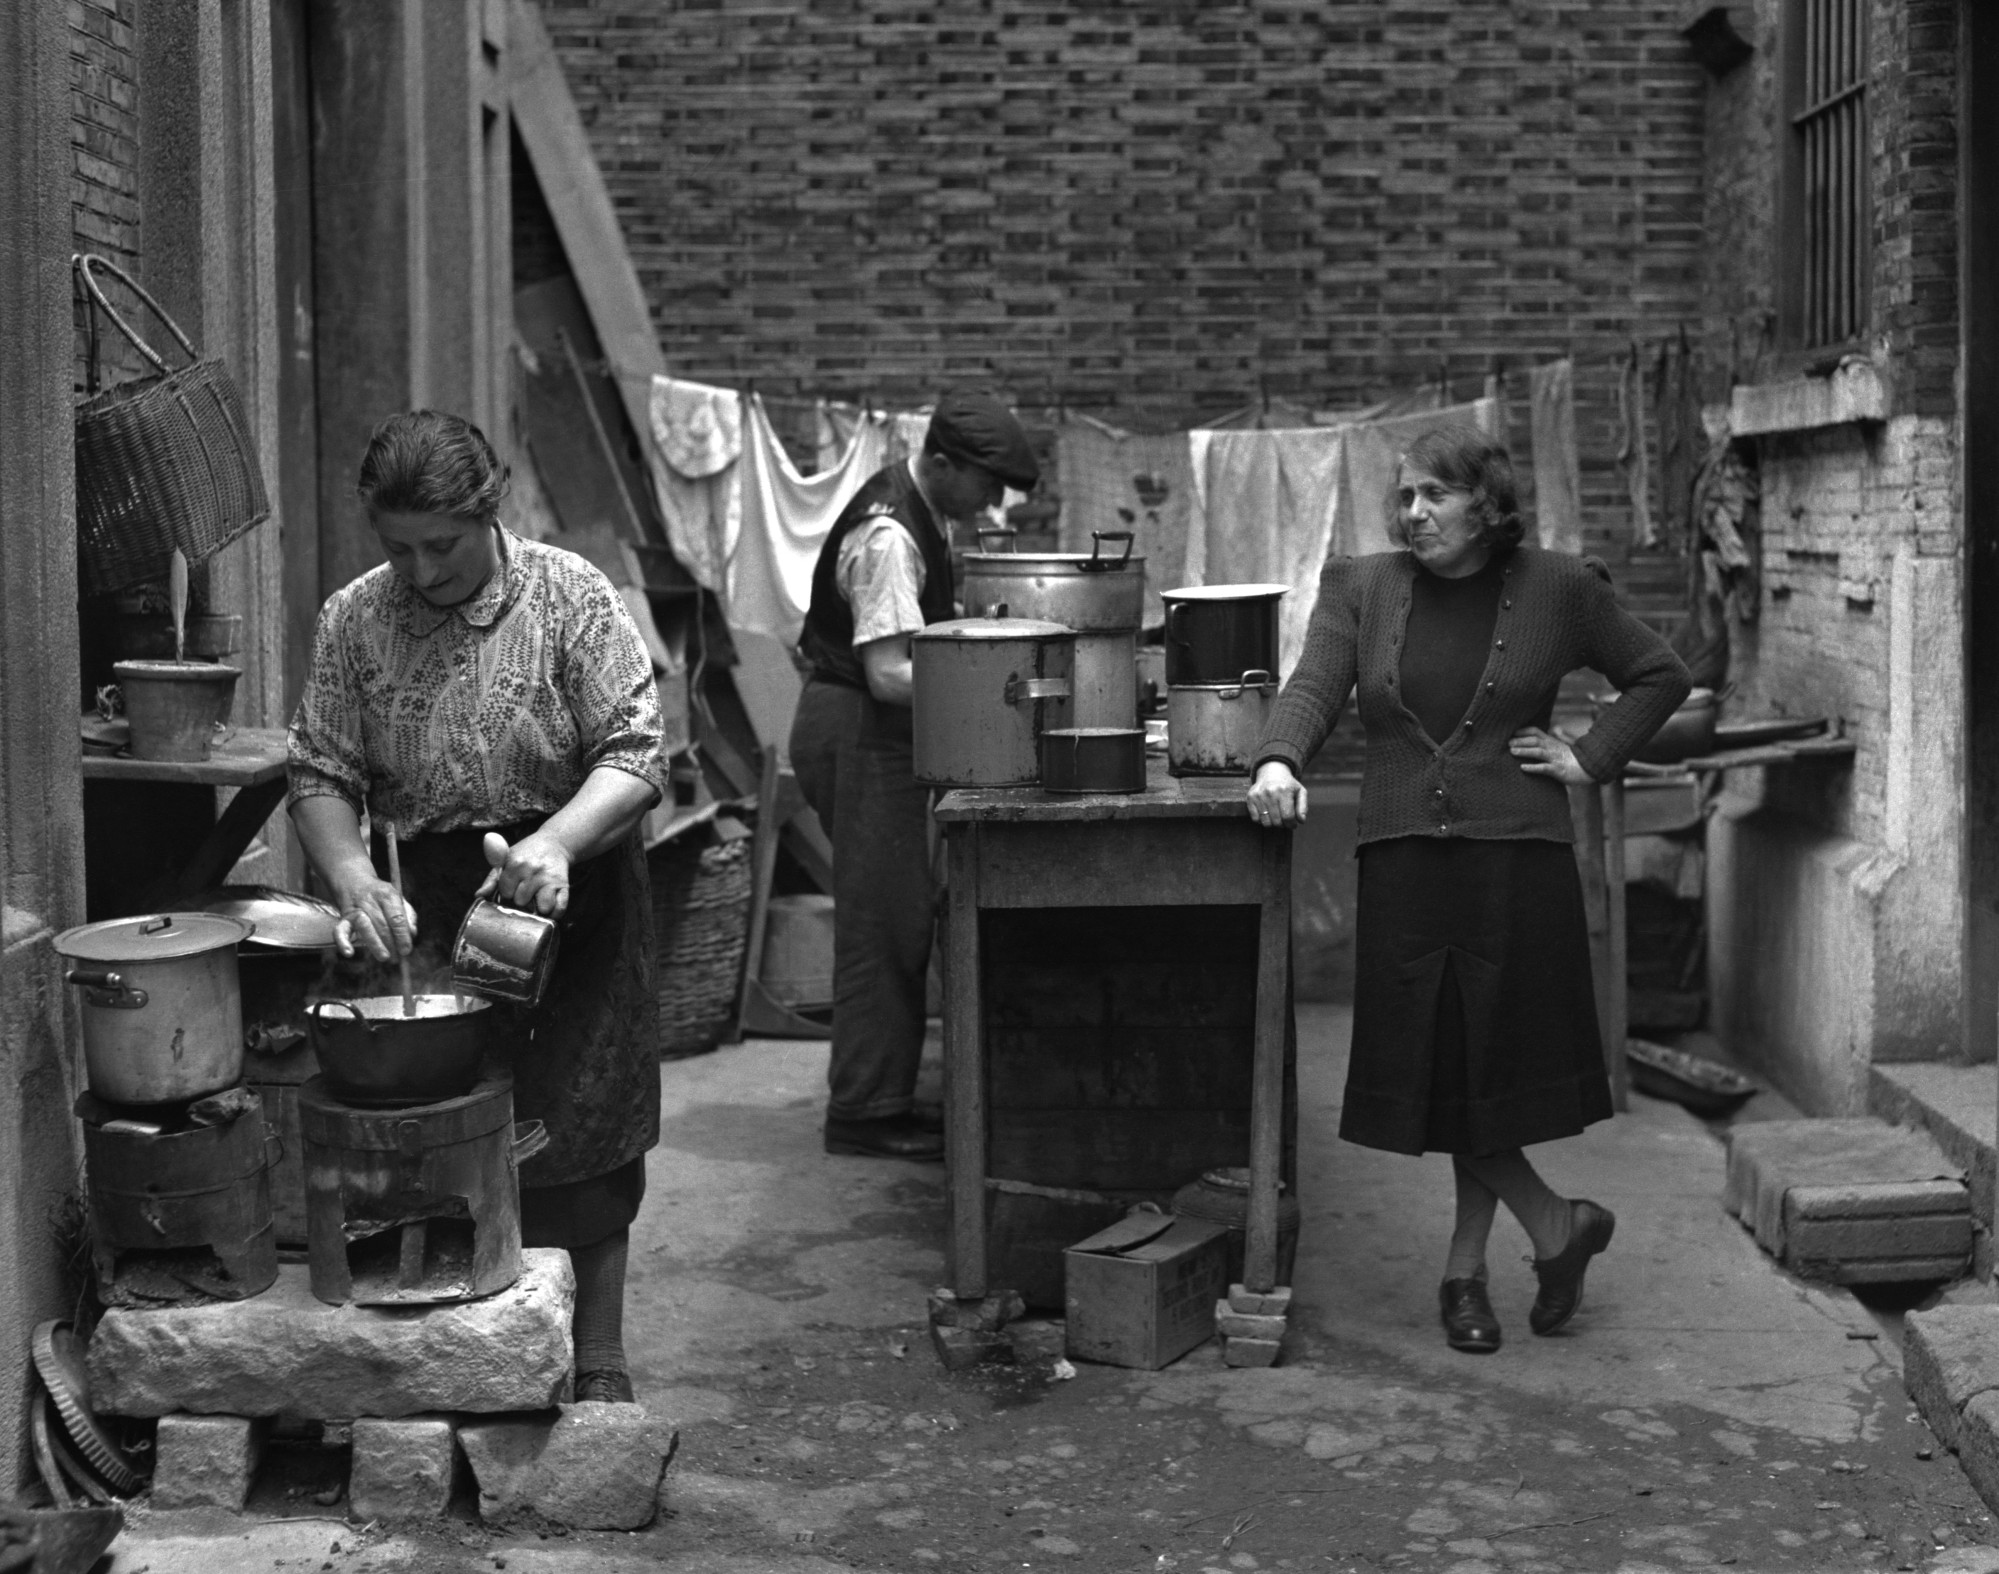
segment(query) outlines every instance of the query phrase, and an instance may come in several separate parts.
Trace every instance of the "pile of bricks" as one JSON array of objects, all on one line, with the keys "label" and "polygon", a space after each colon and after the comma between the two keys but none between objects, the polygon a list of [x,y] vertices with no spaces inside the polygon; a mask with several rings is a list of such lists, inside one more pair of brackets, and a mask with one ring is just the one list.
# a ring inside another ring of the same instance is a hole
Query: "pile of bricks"
[{"label": "pile of bricks", "polygon": [[1216,1332],[1222,1340],[1225,1365],[1240,1368],[1268,1367],[1277,1363],[1291,1305],[1292,1289],[1286,1285],[1267,1292],[1251,1292],[1239,1283],[1230,1285],[1228,1296],[1216,1304]]}]

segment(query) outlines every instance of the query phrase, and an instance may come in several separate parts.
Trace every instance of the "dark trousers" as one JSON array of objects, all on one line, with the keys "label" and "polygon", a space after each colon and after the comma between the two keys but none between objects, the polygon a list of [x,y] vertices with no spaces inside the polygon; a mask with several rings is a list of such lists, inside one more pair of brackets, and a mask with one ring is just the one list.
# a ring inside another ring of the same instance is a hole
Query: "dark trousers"
[{"label": "dark trousers", "polygon": [[865,691],[812,678],[805,686],[790,736],[790,754],[802,791],[828,833],[834,846],[835,957],[829,1117],[864,1120],[903,1114],[910,1109],[924,1038],[926,981],[935,928],[935,898],[928,841],[929,790],[914,780],[910,709],[881,704]]}]

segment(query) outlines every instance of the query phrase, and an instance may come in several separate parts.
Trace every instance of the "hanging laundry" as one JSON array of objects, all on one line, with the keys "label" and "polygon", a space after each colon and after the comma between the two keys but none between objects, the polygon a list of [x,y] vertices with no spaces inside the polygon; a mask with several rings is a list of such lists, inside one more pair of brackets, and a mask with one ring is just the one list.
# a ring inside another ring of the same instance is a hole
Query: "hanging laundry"
[{"label": "hanging laundry", "polygon": [[1340,515],[1344,534],[1333,550],[1356,556],[1395,549],[1400,545],[1392,532],[1396,507],[1395,497],[1401,456],[1420,433],[1444,424],[1465,423],[1499,436],[1502,407],[1497,399],[1482,399],[1454,406],[1421,409],[1349,425]]},{"label": "hanging laundry", "polygon": [[728,564],[726,604],[731,628],[769,635],[789,645],[797,640],[810,599],[811,577],[818,553],[845,503],[862,484],[887,462],[888,424],[867,418],[856,427],[848,448],[835,464],[809,477],[800,475],[774,430],[760,397],[751,395],[743,435],[740,534]]},{"label": "hanging laundry", "polygon": [[1530,410],[1537,539],[1542,548],[1580,554],[1583,543],[1579,464],[1573,391],[1573,362],[1567,358],[1534,367],[1530,373]]},{"label": "hanging laundry", "polygon": [[1063,419],[1056,437],[1057,482],[1061,500],[1059,532],[1063,552],[1091,552],[1094,532],[1128,530],[1134,532],[1133,555],[1146,558],[1145,627],[1161,627],[1165,617],[1158,591],[1188,583],[1186,568],[1188,518],[1194,488],[1186,432],[1150,435],[1127,432],[1085,415]]},{"label": "hanging laundry", "polygon": [[739,396],[732,390],[655,375],[649,392],[647,466],[670,545],[676,557],[701,587],[717,592],[723,588],[728,560],[740,529],[740,490],[734,468],[742,450],[742,419]]},{"label": "hanging laundry", "polygon": [[1280,677],[1287,675],[1301,651],[1326,554],[1337,537],[1347,428],[1306,428],[1297,430],[1231,431],[1198,430],[1187,435],[1194,484],[1185,565],[1188,584],[1283,583],[1293,590],[1280,604]]},{"label": "hanging laundry", "polygon": [[1647,410],[1648,370],[1638,343],[1634,339],[1618,366],[1618,394],[1619,426],[1617,460],[1623,473],[1631,508],[1631,543],[1636,550],[1653,550],[1659,543],[1658,529],[1652,506],[1649,450],[1650,424]]}]

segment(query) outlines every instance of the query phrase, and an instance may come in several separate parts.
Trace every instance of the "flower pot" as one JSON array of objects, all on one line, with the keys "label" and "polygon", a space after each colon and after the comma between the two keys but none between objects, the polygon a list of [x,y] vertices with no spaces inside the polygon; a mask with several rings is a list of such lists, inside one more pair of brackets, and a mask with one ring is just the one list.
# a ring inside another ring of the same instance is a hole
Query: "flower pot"
[{"label": "flower pot", "polygon": [[130,752],[134,758],[164,761],[203,761],[209,758],[215,729],[228,719],[240,669],[220,663],[137,660],[116,662],[114,668],[130,726]]}]

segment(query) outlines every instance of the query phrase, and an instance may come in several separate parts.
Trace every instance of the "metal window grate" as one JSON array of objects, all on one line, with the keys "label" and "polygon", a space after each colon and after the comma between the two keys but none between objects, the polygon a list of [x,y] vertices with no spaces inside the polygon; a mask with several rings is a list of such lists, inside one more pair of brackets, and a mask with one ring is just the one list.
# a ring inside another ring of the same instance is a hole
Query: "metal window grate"
[{"label": "metal window grate", "polygon": [[1866,111],[1867,45],[1864,0],[1802,0],[1802,108],[1791,118],[1801,161],[1803,222],[1802,325],[1807,344],[1832,344],[1858,337],[1866,323],[1867,258],[1869,253],[1866,175],[1869,157]]}]

